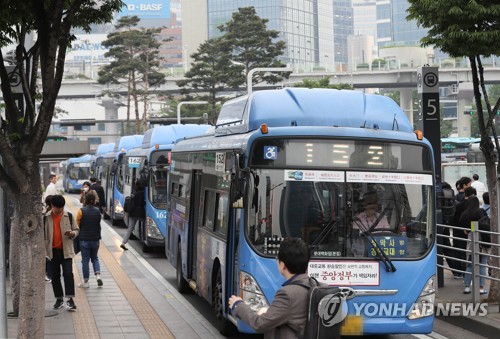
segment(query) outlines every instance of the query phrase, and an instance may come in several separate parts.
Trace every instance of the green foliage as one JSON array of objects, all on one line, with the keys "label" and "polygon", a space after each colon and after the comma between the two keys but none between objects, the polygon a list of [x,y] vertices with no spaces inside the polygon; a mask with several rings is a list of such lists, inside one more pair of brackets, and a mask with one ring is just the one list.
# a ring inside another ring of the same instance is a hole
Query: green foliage
[{"label": "green foliage", "polygon": [[[197,99],[208,101],[211,106],[209,114],[211,123],[216,121],[219,108],[225,99],[218,94],[230,88],[236,89],[245,84],[247,75],[250,70],[259,67],[281,67],[285,66],[276,59],[283,54],[285,46],[284,42],[280,41],[275,42],[279,35],[277,31],[266,29],[267,20],[257,17],[254,7],[241,8],[233,14],[232,19],[226,24],[219,26],[223,36],[205,41],[191,57],[193,61],[191,68],[185,75],[186,79],[176,82],[181,89],[181,93],[185,95],[193,95]],[[256,72],[252,80],[253,84],[265,81],[272,84],[281,80],[286,74]],[[193,92],[203,92],[209,94],[193,94]]]},{"label": "green foliage", "polygon": [[202,94],[196,95],[196,99],[208,101],[211,106],[211,110],[209,114],[211,122],[215,122],[217,118],[217,104],[224,100],[217,95],[227,88],[237,88],[241,83],[241,66],[232,64],[230,51],[229,47],[223,38],[214,38],[208,40],[199,46],[197,52],[191,55],[193,61],[191,69],[185,75],[185,79],[176,82],[181,89],[181,94],[188,95],[199,90],[209,94]]},{"label": "green foliage", "polygon": [[329,77],[325,77],[319,80],[309,79],[304,79],[302,82],[294,84],[294,87],[317,88],[321,88],[344,89],[353,89],[352,85],[346,84],[330,84],[330,79]]},{"label": "green foliage", "polygon": [[[148,101],[149,91],[149,87],[154,87],[162,84],[166,81],[165,74],[158,70],[160,62],[159,50],[160,42],[157,38],[160,32],[160,28],[149,29],[141,28],[136,28],[141,20],[136,16],[126,16],[120,18],[115,26],[116,31],[107,35],[107,39],[102,44],[110,49],[105,55],[113,60],[109,65],[105,65],[99,72],[98,82],[102,84],[116,84],[126,79],[128,82],[128,97],[132,96],[137,107],[138,102],[137,94],[143,97],[144,102]],[[136,109],[136,122],[139,120],[138,112]],[[143,111],[143,121],[145,122],[144,116],[148,113]],[[136,124],[136,132],[139,132],[139,126]]]},{"label": "green foliage", "polygon": [[500,54],[500,3],[496,1],[432,0],[408,0],[410,6],[408,10],[408,19],[415,19],[421,27],[428,28],[428,35],[421,40],[424,46],[435,46],[453,57],[472,56],[487,56]]},{"label": "green foliage", "polygon": [[[271,30],[267,29],[268,20],[260,18],[257,14],[254,7],[243,7],[233,14],[231,20],[227,23],[218,27],[223,34],[223,38],[230,47],[232,55],[232,60],[244,64],[245,78],[242,79],[242,83],[246,80],[246,76],[251,69],[262,67],[284,67],[285,65],[276,58],[282,55],[286,46],[284,41],[276,41],[279,36],[279,32],[275,30]],[[276,73],[260,73],[258,72],[253,74],[253,79],[252,83],[259,83],[264,81],[273,84],[280,81],[290,74]]]}]

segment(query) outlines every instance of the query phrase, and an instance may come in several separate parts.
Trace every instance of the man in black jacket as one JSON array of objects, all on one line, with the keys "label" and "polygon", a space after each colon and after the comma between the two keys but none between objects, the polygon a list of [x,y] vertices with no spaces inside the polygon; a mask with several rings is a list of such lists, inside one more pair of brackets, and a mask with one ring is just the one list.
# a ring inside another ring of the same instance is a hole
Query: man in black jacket
[{"label": "man in black jacket", "polygon": [[97,194],[99,198],[98,206],[101,213],[103,213],[106,208],[105,194],[104,191],[103,187],[98,183],[96,178],[95,177],[91,177],[90,179],[91,185],[90,189],[95,191]]}]

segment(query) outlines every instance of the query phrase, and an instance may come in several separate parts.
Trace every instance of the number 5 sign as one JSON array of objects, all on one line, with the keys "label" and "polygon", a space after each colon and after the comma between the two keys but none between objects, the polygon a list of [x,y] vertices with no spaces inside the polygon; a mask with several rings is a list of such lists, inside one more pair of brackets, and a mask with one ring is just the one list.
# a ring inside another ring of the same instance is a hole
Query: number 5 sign
[{"label": "number 5 sign", "polygon": [[428,139],[434,150],[434,157],[436,173],[440,178],[441,160],[440,127],[440,113],[439,90],[439,76],[438,67],[423,66],[417,69],[417,84],[419,97],[420,115],[420,124],[419,128],[423,131],[424,137]]}]

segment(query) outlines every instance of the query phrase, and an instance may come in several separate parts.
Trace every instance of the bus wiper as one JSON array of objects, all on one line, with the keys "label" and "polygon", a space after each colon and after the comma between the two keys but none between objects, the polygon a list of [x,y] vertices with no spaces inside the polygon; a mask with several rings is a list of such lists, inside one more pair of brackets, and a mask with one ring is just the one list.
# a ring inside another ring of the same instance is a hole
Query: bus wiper
[{"label": "bus wiper", "polygon": [[371,232],[370,233],[370,228],[365,228],[365,227],[362,223],[362,222],[359,218],[355,217],[353,221],[363,233],[364,234],[369,238],[369,242],[371,246],[375,251],[380,260],[384,263],[387,272],[394,272],[397,270],[396,269],[389,257],[385,254],[383,250],[374,238]]},{"label": "bus wiper", "polygon": [[322,242],[326,236],[330,234],[339,219],[338,217],[332,217],[329,221],[328,223],[323,229],[318,236],[313,242],[310,246],[311,251],[314,251],[318,245],[322,243]]}]

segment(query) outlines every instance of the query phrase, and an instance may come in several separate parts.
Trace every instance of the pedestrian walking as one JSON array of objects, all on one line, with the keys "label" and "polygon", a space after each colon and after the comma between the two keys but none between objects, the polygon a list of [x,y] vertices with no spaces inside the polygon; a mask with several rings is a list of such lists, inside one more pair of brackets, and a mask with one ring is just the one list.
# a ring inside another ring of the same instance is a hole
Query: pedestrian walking
[{"label": "pedestrian walking", "polygon": [[463,200],[465,196],[465,190],[472,185],[472,179],[468,177],[461,177],[456,183],[456,187],[458,192],[456,195],[456,201],[459,202]]},{"label": "pedestrian walking", "polygon": [[101,213],[105,213],[104,212],[106,208],[105,195],[103,187],[100,184],[95,177],[91,177],[90,179],[90,183],[91,183],[90,189],[96,192],[98,197],[98,202],[97,204]]},{"label": "pedestrian walking", "polygon": [[85,207],[85,196],[88,194],[92,194],[94,197],[94,205],[97,205],[99,202],[99,198],[97,192],[93,190],[90,188],[91,186],[90,182],[86,181],[82,184],[82,188],[80,194],[80,203],[82,203]]},{"label": "pedestrian walking", "polygon": [[122,240],[122,244],[119,246],[124,250],[128,250],[126,245],[135,227],[138,222],[144,222],[145,214],[145,204],[144,189],[142,185],[140,180],[137,180],[134,185],[134,193],[130,197],[130,201],[129,205],[127,231],[124,236]]},{"label": "pedestrian walking", "polygon": [[[44,215],[44,228],[46,255],[50,262],[50,270],[52,274],[52,285],[54,294],[56,301],[53,307],[56,309],[63,307],[64,303],[63,295],[67,298],[66,306],[68,310],[73,311],[77,308],[73,300],[75,293],[74,276],[72,270],[72,266],[74,254],[73,239],[79,234],[79,229],[72,215],[64,209],[65,203],[64,197],[60,195],[55,195],[50,199],[52,208],[48,213]],[[61,267],[64,281],[64,295],[61,281]]]},{"label": "pedestrian walking", "polygon": [[48,196],[57,195],[58,193],[55,185],[57,181],[57,177],[55,174],[51,174],[50,176],[49,174],[49,183],[46,188],[44,194],[45,198]]},{"label": "pedestrian walking", "polygon": [[473,180],[471,184],[471,187],[473,187],[476,189],[478,198],[481,204],[482,203],[483,203],[482,199],[483,193],[485,193],[487,190],[485,185],[483,182],[479,181],[479,175],[477,174],[473,174]]},{"label": "pedestrian walking", "polygon": [[85,206],[78,210],[76,221],[80,230],[79,235],[80,247],[82,259],[82,267],[83,281],[78,286],[81,288],[89,288],[89,279],[90,275],[89,266],[91,260],[98,287],[103,287],[103,282],[100,273],[100,265],[98,256],[99,244],[101,237],[101,215],[99,210],[95,205],[95,196],[91,193],[87,193],[85,197]]},{"label": "pedestrian walking", "polygon": [[[470,252],[472,247],[470,231],[471,229],[471,222],[475,221],[479,221],[482,217],[486,215],[483,209],[480,208],[480,203],[478,197],[471,197],[467,199],[466,208],[462,214],[459,221],[459,226],[465,229],[465,232],[468,236],[469,241],[467,244],[466,249]],[[467,264],[466,273],[464,277],[464,294],[471,293],[472,269],[471,260],[471,256],[470,253],[467,257],[469,262]],[[485,282],[486,270],[485,264],[486,265],[488,256],[484,255],[480,255],[480,294],[486,294],[487,292],[484,288]],[[480,246],[481,253],[489,253],[487,248],[481,249],[485,246]]]},{"label": "pedestrian walking", "polygon": [[[45,209],[43,213],[43,215],[47,214],[52,209],[51,205],[51,201],[52,195],[47,195],[45,198],[44,202],[45,204]],[[47,282],[51,282],[52,276],[50,270],[50,262],[46,256],[46,268],[45,281]]]},{"label": "pedestrian walking", "polygon": [[279,338],[284,339],[297,338],[301,338],[304,332],[307,320],[308,306],[307,299],[309,290],[300,285],[310,286],[310,281],[307,273],[308,265],[310,258],[310,252],[308,247],[302,239],[298,238],[287,238],[282,241],[278,254],[277,261],[279,273],[285,277],[286,281],[277,292],[269,308],[265,313],[259,314],[251,309],[239,296],[232,295],[229,300],[229,305],[235,316],[243,321],[251,327],[256,333],[264,333],[264,339]]},{"label": "pedestrian walking", "polygon": [[[464,228],[462,229],[453,229],[453,239],[452,239],[454,250],[452,253],[453,258],[454,258],[466,261],[466,254],[465,250],[467,246],[467,235]],[[464,198],[456,205],[455,210],[452,226],[460,227],[460,218],[466,208],[466,204],[468,199],[476,196],[476,190],[472,187],[467,187],[464,191]],[[458,271],[465,271],[467,265],[462,261],[450,259],[446,259],[451,269],[458,270],[453,272],[455,279],[464,279],[464,274]]]}]

